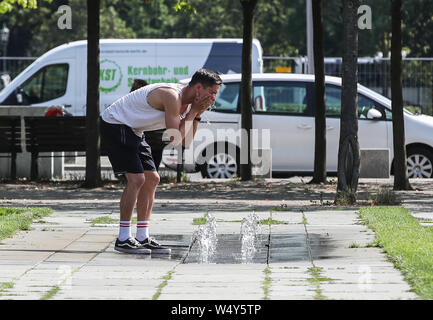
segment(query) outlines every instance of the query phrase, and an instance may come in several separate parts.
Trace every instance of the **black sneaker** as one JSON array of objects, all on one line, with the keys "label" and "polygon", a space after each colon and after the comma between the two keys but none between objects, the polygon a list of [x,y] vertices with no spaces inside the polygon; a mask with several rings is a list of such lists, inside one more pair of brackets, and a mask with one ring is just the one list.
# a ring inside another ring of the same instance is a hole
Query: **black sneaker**
[{"label": "black sneaker", "polygon": [[156,241],[152,238],[148,238],[142,241],[138,241],[136,238],[135,240],[144,248],[150,249],[152,253],[161,254],[169,254],[171,253],[171,249],[163,246]]},{"label": "black sneaker", "polygon": [[150,254],[151,250],[148,248],[143,247],[137,240],[132,237],[121,242],[118,238],[115,243],[114,249],[120,252],[126,253],[141,254]]}]

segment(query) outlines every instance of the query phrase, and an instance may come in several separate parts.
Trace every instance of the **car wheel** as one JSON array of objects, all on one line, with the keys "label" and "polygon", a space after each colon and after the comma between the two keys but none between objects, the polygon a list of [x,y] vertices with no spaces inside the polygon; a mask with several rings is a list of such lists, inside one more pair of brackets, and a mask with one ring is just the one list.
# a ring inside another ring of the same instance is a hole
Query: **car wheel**
[{"label": "car wheel", "polygon": [[239,163],[237,160],[238,155],[233,155],[226,151],[221,151],[223,152],[218,151],[210,156],[208,155],[205,163],[201,167],[201,171],[202,177],[215,179],[224,178],[228,179],[235,177],[239,174]]},{"label": "car wheel", "polygon": [[407,160],[408,178],[433,178],[433,153],[428,150],[419,148],[408,149]]}]

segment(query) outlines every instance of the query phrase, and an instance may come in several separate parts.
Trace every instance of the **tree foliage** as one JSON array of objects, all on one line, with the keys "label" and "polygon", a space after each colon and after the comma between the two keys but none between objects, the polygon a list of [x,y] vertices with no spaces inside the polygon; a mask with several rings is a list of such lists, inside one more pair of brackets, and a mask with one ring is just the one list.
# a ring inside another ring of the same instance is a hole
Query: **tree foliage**
[{"label": "tree foliage", "polygon": [[[19,7],[32,9],[36,9],[38,4],[36,0],[4,0],[0,1],[0,14],[4,14],[10,12],[15,8],[13,7]],[[52,0],[43,0],[48,2],[52,2]]]},{"label": "tree foliage", "polygon": [[[150,1],[136,0],[103,0],[101,4],[101,38],[228,38],[233,37],[242,38],[242,9],[240,1],[226,0],[215,0],[211,3],[203,0],[154,0]],[[2,0],[0,4],[0,13],[8,11],[2,18],[11,31],[8,54],[18,56],[38,56],[49,49],[69,41],[85,39],[87,35],[86,12],[86,0]],[[255,17],[254,37],[260,40],[264,51],[265,56],[293,56],[306,55],[305,8],[305,0],[271,0],[258,2]],[[404,1],[403,8],[403,47],[410,52],[410,56],[433,56],[433,2],[429,0]],[[390,50],[391,23],[390,8],[391,1],[365,0],[361,3],[371,6],[373,17],[372,30],[361,30],[359,34],[359,56],[373,56],[381,50],[385,57]],[[341,0],[327,0],[323,2],[324,50],[325,56],[341,56],[342,48],[342,33]],[[57,20],[61,14],[57,12],[59,6],[67,4],[72,8],[72,30],[61,30],[57,28]],[[37,13],[32,9],[36,3],[38,7]]]},{"label": "tree foliage", "polygon": [[[12,13],[7,23],[11,31],[10,44],[8,50],[9,55],[23,56],[27,55],[32,56],[38,56],[51,49],[66,42],[78,40],[83,40],[87,38],[87,7],[86,0],[77,0],[61,1],[53,0],[52,3],[41,3],[36,14],[27,8]],[[104,1],[101,6],[100,17],[101,24],[100,31],[101,38],[137,38],[136,34],[131,28],[126,26],[126,22],[120,17],[114,6]],[[71,6],[72,16],[72,29],[58,29],[57,22],[62,13],[58,11],[58,7],[64,4]]]}]

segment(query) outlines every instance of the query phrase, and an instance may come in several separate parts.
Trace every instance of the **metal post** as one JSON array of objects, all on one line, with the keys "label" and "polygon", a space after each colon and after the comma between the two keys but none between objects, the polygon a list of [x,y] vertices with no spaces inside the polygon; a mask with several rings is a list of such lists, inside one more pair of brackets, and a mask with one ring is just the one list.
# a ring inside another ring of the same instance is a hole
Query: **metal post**
[{"label": "metal post", "polygon": [[2,70],[5,74],[6,72],[6,57],[7,43],[4,43],[3,50],[3,55],[4,59],[3,60],[3,65]]},{"label": "metal post", "polygon": [[306,73],[310,74],[314,74],[314,55],[313,34],[313,27],[312,6],[312,0],[307,0],[306,3],[306,24],[307,33],[307,56],[308,58],[307,71]]},{"label": "metal post", "polygon": [[183,146],[180,148],[178,148],[178,152],[182,153],[179,155],[178,153],[177,171],[177,183],[183,182],[182,181],[182,173],[184,169],[184,153],[185,147]]},{"label": "metal post", "polygon": [[1,30],[0,31],[0,38],[1,42],[3,45],[3,70],[2,68],[3,73],[6,73],[6,52],[9,39],[9,32],[10,32],[5,23],[3,23],[3,26]]}]

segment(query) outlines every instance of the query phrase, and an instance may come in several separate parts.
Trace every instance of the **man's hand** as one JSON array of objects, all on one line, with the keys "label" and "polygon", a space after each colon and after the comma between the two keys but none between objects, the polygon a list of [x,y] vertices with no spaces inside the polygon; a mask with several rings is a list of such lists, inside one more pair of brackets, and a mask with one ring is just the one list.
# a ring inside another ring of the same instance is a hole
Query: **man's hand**
[{"label": "man's hand", "polygon": [[193,110],[198,115],[202,114],[205,110],[209,108],[209,107],[213,102],[212,96],[208,94],[201,97],[195,99],[191,105],[191,110]]}]

